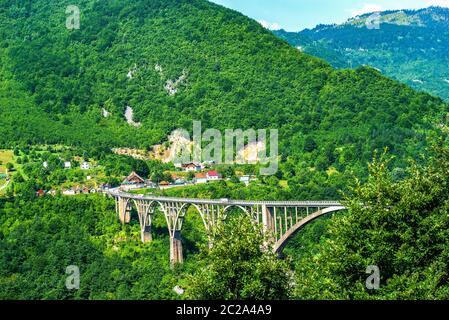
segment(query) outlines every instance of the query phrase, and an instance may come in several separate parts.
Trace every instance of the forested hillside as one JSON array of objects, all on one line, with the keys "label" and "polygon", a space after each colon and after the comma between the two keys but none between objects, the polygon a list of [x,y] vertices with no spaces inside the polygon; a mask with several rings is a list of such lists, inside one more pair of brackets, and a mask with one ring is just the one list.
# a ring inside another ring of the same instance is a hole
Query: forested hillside
[{"label": "forested hillside", "polygon": [[[13,86],[15,94],[21,94],[15,101],[5,101],[1,104],[4,126],[10,125],[14,116],[29,117],[31,121],[37,117],[48,118],[39,126],[49,127],[34,135],[33,140],[57,140],[68,143],[149,146],[164,139],[171,130],[178,127],[190,128],[192,119],[202,120],[204,127],[225,128],[279,128],[281,136],[281,154],[296,155],[312,152],[313,144],[308,143],[312,137],[316,144],[332,153],[342,150],[349,153],[347,157],[366,160],[373,149],[388,145],[394,153],[405,154],[404,145],[416,144],[431,118],[441,119],[447,107],[438,100],[415,92],[366,68],[350,71],[335,71],[324,62],[301,53],[279,40],[256,23],[240,14],[202,0],[138,1],[80,1],[81,21],[79,30],[68,30],[65,26],[65,9],[71,1],[40,1],[26,2],[10,0],[2,1],[1,26],[2,87]],[[142,127],[136,128],[125,123],[124,113],[127,106],[134,108],[134,122],[142,122]],[[111,113],[111,117],[103,118],[102,107]],[[3,144],[12,142],[7,136],[2,138]],[[22,109],[34,110],[23,115]],[[336,156],[329,156],[330,165]],[[52,131],[50,139],[45,131]],[[9,112],[14,107],[18,112]]]},{"label": "forested hillside", "polygon": [[[168,237],[163,230],[156,227],[154,241],[148,246],[143,246],[140,241],[139,228],[135,221],[129,226],[123,227],[117,222],[112,202],[102,196],[28,200],[18,199],[11,201],[0,200],[0,263],[2,267],[0,273],[0,299],[51,299],[98,299],[102,300],[119,299],[173,299],[177,297],[172,289],[177,283],[176,273],[170,271]],[[67,290],[65,284],[67,276],[65,269],[72,264],[80,267],[81,281],[80,290],[72,291]],[[188,232],[183,235],[189,239]]]},{"label": "forested hillside", "polygon": [[[447,203],[442,200],[447,191],[447,155],[428,159],[427,140],[445,128],[449,106],[441,99],[415,90],[368,67],[336,70],[326,62],[294,48],[242,14],[202,0],[79,0],[76,4],[81,12],[80,28],[71,30],[66,27],[66,8],[74,2],[67,0],[0,0],[0,147],[6,155],[5,196],[0,199],[0,299],[171,299],[192,297],[223,298],[368,298],[388,297],[394,285],[370,297],[360,286],[360,268],[367,262],[389,267],[386,277],[402,285],[393,297],[410,297],[416,282],[407,282],[405,271],[418,278],[424,273],[430,280],[417,296],[443,297],[447,290],[447,240]],[[214,166],[230,180],[189,188],[167,190],[167,195],[212,198],[226,197],[254,199],[337,200],[343,198],[340,192],[355,184],[356,190],[347,201],[356,215],[318,221],[293,241],[285,253],[296,260],[278,260],[261,249],[268,239],[260,232],[254,236],[250,221],[234,220],[235,236],[227,237],[228,230],[223,226],[221,241],[213,250],[209,250],[200,216],[188,213],[182,235],[186,264],[169,270],[169,237],[164,216],[156,212],[153,222],[153,242],[141,244],[139,224],[135,213],[130,225],[119,225],[112,200],[99,195],[60,196],[62,185],[117,184],[132,170],[155,182],[172,179],[173,165],[111,154],[111,146],[149,148],[156,143],[164,142],[171,131],[179,127],[191,129],[192,120],[201,120],[203,129],[280,129],[280,163],[278,173],[269,177],[257,175],[258,166]],[[382,167],[386,174],[366,169],[375,150],[387,148],[393,159]],[[70,265],[80,266],[82,287],[76,291],[67,291],[65,268]],[[408,158],[430,163],[427,169],[405,170]],[[240,182],[237,173],[256,178],[247,187]],[[359,207],[365,201],[374,207],[372,214]],[[172,289],[181,285],[188,292],[182,297]],[[347,265],[341,252],[345,248],[353,264]],[[92,170],[81,170],[82,163],[92,164]],[[392,260],[393,248],[403,255]],[[432,230],[439,234],[434,243],[430,236]],[[382,244],[380,257],[372,249]],[[218,285],[208,292],[210,282]],[[417,201],[410,204],[397,198]],[[337,273],[328,271],[337,264]],[[221,260],[228,248],[234,248]],[[390,208],[394,215],[384,215]],[[416,247],[416,238],[423,247]]]},{"label": "forested hillside", "polygon": [[[378,69],[385,75],[398,80],[418,90],[422,90],[449,100],[449,72],[447,68],[449,64],[449,50],[447,44],[449,40],[449,8],[430,7],[426,9],[416,10],[387,11],[378,14],[380,18],[376,18],[376,13],[371,13],[356,17],[341,25],[320,25],[311,30],[307,29],[298,33],[280,30],[273,33],[296,47],[300,47],[303,51],[327,60],[334,66],[338,68],[350,68],[364,65],[368,65]],[[379,23],[376,27],[375,23]]]}]

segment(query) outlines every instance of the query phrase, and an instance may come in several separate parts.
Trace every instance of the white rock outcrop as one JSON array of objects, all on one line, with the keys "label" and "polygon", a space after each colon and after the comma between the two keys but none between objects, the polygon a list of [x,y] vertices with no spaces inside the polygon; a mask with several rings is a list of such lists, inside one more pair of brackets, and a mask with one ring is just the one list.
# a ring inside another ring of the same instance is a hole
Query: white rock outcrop
[{"label": "white rock outcrop", "polygon": [[127,106],[125,112],[124,116],[127,121],[127,123],[135,127],[140,127],[141,125],[141,123],[139,122],[134,122],[133,117],[133,113],[134,113],[133,109],[129,106]]}]

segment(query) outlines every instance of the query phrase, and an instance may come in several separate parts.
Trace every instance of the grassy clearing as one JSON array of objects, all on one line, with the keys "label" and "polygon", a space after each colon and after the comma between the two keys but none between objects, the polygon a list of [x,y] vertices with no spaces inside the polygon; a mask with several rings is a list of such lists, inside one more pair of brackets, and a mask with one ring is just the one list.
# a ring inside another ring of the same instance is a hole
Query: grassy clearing
[{"label": "grassy clearing", "polygon": [[14,159],[14,155],[12,150],[0,150],[0,173],[5,173],[6,171],[6,164],[9,163],[15,164]]}]

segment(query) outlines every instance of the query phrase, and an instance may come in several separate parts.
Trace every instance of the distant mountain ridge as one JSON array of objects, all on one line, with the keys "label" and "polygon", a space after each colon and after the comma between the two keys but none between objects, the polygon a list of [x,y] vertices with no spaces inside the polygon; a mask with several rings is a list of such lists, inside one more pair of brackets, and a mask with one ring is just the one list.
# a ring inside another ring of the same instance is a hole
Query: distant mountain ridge
[{"label": "distant mountain ridge", "polygon": [[379,70],[385,75],[405,83],[418,90],[422,90],[449,100],[449,8],[431,7],[425,9],[415,10],[400,10],[366,14],[350,19],[345,23],[338,25],[319,25],[313,29],[307,29],[297,33],[292,33],[282,30],[273,32],[278,36],[307,53],[320,57],[330,62],[336,68],[351,68],[363,65],[369,65]]}]

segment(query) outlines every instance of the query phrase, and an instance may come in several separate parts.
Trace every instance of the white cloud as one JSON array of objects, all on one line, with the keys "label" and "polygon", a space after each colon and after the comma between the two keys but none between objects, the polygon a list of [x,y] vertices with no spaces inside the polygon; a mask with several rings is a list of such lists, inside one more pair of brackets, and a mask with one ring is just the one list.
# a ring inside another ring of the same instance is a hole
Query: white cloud
[{"label": "white cloud", "polygon": [[279,30],[283,28],[277,23],[271,23],[264,20],[259,20],[258,22],[265,28],[271,30]]},{"label": "white cloud", "polygon": [[[351,10],[351,13],[353,17],[362,15],[368,13],[384,11],[385,10],[383,6],[376,4],[364,4],[362,8]],[[447,1],[448,3],[449,1],[449,0]]]}]

